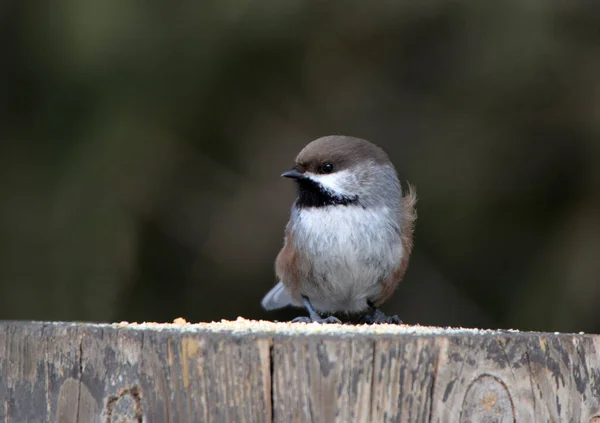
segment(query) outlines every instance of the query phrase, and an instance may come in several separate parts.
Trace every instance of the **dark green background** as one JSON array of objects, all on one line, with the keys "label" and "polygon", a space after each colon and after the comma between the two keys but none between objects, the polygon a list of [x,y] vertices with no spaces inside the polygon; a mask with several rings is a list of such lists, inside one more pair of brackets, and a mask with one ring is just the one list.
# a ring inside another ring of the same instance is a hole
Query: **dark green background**
[{"label": "dark green background", "polygon": [[500,2],[460,1],[310,2],[305,1],[87,2],[73,0],[48,4],[12,0],[0,4],[0,319],[169,321],[180,316],[192,321],[228,318],[290,318],[295,312],[263,313],[258,302],[274,283],[273,266],[295,191],[291,183],[279,177],[306,142],[327,134],[355,135],[378,143],[389,153],[402,178],[415,184],[420,197],[415,252],[405,281],[385,310],[398,313],[407,323],[600,332],[600,2]]}]

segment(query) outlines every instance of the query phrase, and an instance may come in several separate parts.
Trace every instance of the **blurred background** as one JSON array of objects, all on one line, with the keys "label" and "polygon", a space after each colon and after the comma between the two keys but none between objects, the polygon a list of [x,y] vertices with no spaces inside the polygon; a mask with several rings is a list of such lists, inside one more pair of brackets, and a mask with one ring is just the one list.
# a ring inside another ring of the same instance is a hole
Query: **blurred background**
[{"label": "blurred background", "polygon": [[365,138],[385,148],[403,179],[415,184],[419,196],[415,251],[405,280],[384,310],[410,323],[532,330],[600,332],[600,2],[384,1],[380,2],[230,1],[163,3],[135,2],[84,2],[72,0],[45,4],[5,0],[0,5],[0,202],[0,319],[111,321],[170,321],[179,316],[194,321],[246,318],[288,319],[304,313],[298,309],[266,314],[260,307],[260,299],[275,283],[273,267],[295,192],[292,182],[279,177],[306,143],[323,135],[342,134]]}]

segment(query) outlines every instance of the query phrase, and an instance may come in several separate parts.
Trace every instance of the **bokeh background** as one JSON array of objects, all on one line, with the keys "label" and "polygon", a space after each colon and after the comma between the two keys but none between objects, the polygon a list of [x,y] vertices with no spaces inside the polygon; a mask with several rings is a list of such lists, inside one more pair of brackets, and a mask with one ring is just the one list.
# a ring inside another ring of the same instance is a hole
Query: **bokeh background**
[{"label": "bokeh background", "polygon": [[389,153],[402,178],[416,185],[420,199],[415,249],[407,277],[384,311],[398,314],[407,323],[560,331],[600,332],[600,2],[359,1],[337,2],[278,1],[148,2],[84,2],[76,0],[44,4],[14,0],[0,3],[0,319],[41,319],[97,321],[170,321],[179,316],[191,321],[248,318],[287,319],[299,314],[298,309],[265,314],[258,302],[275,281],[273,265],[295,193],[292,183],[279,177],[306,143],[325,134],[347,134],[373,140]]}]

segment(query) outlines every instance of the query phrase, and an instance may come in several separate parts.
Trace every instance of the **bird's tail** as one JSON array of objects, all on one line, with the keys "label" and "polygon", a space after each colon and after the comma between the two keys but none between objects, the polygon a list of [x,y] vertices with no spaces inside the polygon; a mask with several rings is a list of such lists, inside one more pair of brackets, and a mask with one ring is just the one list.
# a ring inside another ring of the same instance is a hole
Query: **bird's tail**
[{"label": "bird's tail", "polygon": [[266,310],[273,310],[285,307],[293,304],[293,302],[290,296],[287,292],[282,282],[279,282],[265,295],[261,302],[262,307]]}]

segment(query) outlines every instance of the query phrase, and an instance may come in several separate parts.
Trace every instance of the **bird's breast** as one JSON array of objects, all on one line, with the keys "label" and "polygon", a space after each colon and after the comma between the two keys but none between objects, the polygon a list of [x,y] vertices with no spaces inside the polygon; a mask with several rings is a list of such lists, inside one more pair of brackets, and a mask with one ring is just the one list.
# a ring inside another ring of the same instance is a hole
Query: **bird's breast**
[{"label": "bird's breast", "polygon": [[353,205],[349,206],[335,206],[302,210],[297,214],[293,224],[295,246],[306,259],[303,267],[304,285],[305,293],[318,308],[325,309],[349,311],[363,307],[367,299],[377,294],[381,281],[390,275],[398,265],[402,257],[402,246],[399,235],[398,223],[391,210],[386,208],[372,209]]},{"label": "bird's breast", "polygon": [[306,209],[299,212],[293,226],[298,247],[308,252],[312,251],[316,253],[335,252],[342,250],[348,253],[361,253],[368,256],[371,251],[384,249],[398,238],[398,223],[388,208],[384,207],[373,210],[356,205],[346,206],[340,205],[321,208]]}]

